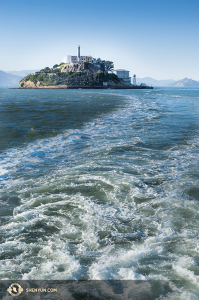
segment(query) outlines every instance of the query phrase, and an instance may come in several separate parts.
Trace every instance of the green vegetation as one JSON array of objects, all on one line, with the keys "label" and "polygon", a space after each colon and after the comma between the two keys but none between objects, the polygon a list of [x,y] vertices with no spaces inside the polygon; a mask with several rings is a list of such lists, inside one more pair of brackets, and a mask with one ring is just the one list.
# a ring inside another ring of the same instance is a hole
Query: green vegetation
[{"label": "green vegetation", "polygon": [[113,70],[114,66],[113,62],[109,61],[103,61],[98,57],[97,63],[100,67],[100,68],[94,64],[88,62],[84,62],[84,66],[81,71],[73,71],[78,69],[72,64],[70,69],[72,71],[65,72],[61,72],[61,69],[69,63],[63,63],[54,65],[53,68],[46,67],[38,72],[37,71],[37,75],[33,74],[29,74],[22,79],[20,83],[20,87],[26,87],[26,82],[30,81],[34,83],[35,85],[46,86],[66,85],[71,86],[102,86],[103,82],[112,81],[116,83],[116,84],[120,81],[117,75],[109,72]]},{"label": "green vegetation", "polygon": [[62,68],[66,65],[71,64],[69,63],[63,63],[63,62],[59,65],[58,65],[60,72]]},{"label": "green vegetation", "polygon": [[43,82],[47,84],[50,83],[50,76],[46,73],[41,73],[37,76],[37,80],[41,82]]},{"label": "green vegetation", "polygon": [[100,69],[102,72],[107,71],[105,72],[112,71],[113,71],[114,67],[114,63],[111,61],[109,61],[101,60],[99,57],[96,61],[99,66],[100,64]]},{"label": "green vegetation", "polygon": [[100,72],[96,73],[97,75],[98,77],[99,75],[99,80],[101,84],[104,82],[110,81],[110,80],[116,83],[116,85],[119,81],[119,79],[116,74],[112,73],[109,73],[105,71],[106,72]]},{"label": "green vegetation", "polygon": [[54,70],[48,67],[47,67],[43,69],[39,72],[50,73]]},{"label": "green vegetation", "polygon": [[33,75],[30,77],[30,81],[32,81],[36,86],[37,80],[37,75]]},{"label": "green vegetation", "polygon": [[44,84],[44,85],[48,85],[52,83],[51,77],[47,74],[49,73],[40,72],[42,73],[40,73],[37,75],[33,75],[29,76],[29,75],[24,78],[24,81],[28,81],[29,79],[31,81],[36,85],[38,81]]},{"label": "green vegetation", "polygon": [[69,78],[72,78],[78,76],[82,76],[86,74],[88,72],[86,71],[82,71],[72,72],[70,71],[66,73]]},{"label": "green vegetation", "polygon": [[105,61],[105,68],[107,72],[109,71],[113,71],[114,69],[114,63],[111,61]]}]

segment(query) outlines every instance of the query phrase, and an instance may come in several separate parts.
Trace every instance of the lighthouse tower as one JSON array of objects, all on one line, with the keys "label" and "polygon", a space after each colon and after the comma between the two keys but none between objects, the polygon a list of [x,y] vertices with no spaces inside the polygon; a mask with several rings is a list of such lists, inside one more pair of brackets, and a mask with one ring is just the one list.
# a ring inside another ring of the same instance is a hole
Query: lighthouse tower
[{"label": "lighthouse tower", "polygon": [[79,44],[77,51],[77,62],[80,63],[80,46]]},{"label": "lighthouse tower", "polygon": [[134,73],[133,80],[133,85],[136,86],[136,75]]}]

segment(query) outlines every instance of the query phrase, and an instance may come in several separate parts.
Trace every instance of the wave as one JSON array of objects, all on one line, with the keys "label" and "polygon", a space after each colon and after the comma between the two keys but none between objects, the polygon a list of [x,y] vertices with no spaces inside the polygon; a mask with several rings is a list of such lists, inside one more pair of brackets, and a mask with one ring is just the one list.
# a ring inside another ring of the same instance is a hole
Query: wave
[{"label": "wave", "polygon": [[[182,127],[181,116],[176,116],[175,120],[168,115],[173,106],[168,106],[156,99],[144,98],[142,93],[134,95],[129,91],[125,97],[125,106],[84,123],[83,127],[64,130],[54,137],[40,139],[22,147],[9,149],[1,155],[1,175],[8,174],[1,178],[1,209],[4,213],[1,229],[2,234],[1,249],[2,267],[0,273],[0,278],[32,280],[33,279],[77,279],[168,280],[178,279],[182,281],[173,287],[172,297],[186,294],[190,297],[192,288],[195,296],[198,292],[197,260],[198,252],[198,189],[198,142],[196,120],[191,114],[186,123]],[[183,113],[187,115],[187,108]],[[182,285],[185,280],[187,285]]]}]

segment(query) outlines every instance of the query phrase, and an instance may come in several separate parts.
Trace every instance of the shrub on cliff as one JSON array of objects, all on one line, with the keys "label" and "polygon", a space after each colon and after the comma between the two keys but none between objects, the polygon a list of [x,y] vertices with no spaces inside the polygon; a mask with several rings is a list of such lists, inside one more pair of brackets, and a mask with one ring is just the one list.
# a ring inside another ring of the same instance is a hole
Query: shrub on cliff
[{"label": "shrub on cliff", "polygon": [[35,84],[37,83],[37,76],[35,75],[31,75],[30,80],[31,81]]},{"label": "shrub on cliff", "polygon": [[53,72],[53,69],[52,69],[48,67],[45,68],[40,70],[41,73],[49,73]]},{"label": "shrub on cliff", "polygon": [[37,77],[37,81],[43,82],[43,83],[47,84],[51,82],[51,80],[48,74],[46,73],[40,73]]},{"label": "shrub on cliff", "polygon": [[119,79],[117,75],[113,73],[109,73],[107,74],[108,76],[108,80],[111,80],[115,82],[116,83],[120,82],[119,81]]},{"label": "shrub on cliff", "polygon": [[30,80],[31,75],[29,74],[22,79],[26,82],[29,80]]},{"label": "shrub on cliff", "polygon": [[46,74],[44,73],[40,73],[37,77],[38,81],[43,81],[46,76]]},{"label": "shrub on cliff", "polygon": [[116,83],[120,82],[119,81],[119,79],[117,75],[113,73],[109,73],[105,71],[106,72],[97,72],[95,76],[95,77],[99,76],[99,80],[101,83],[104,82],[111,80],[115,82]]}]

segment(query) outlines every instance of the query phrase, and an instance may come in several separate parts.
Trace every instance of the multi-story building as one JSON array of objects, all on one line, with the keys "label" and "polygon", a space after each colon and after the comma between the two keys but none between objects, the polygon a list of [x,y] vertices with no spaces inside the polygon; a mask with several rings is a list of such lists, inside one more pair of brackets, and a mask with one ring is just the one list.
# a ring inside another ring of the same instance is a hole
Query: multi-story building
[{"label": "multi-story building", "polygon": [[127,85],[131,85],[131,78],[129,76],[129,71],[122,69],[117,69],[119,70],[115,70],[112,72],[118,76],[118,78],[119,78],[123,80],[125,84],[126,83]]},{"label": "multi-story building", "polygon": [[81,57],[75,56],[71,56],[71,62],[74,63],[81,63],[86,62],[93,63],[93,57],[91,56],[79,56]]},{"label": "multi-story building", "polygon": [[96,63],[96,59],[91,56],[80,56],[80,46],[78,46],[77,52],[77,56],[74,56],[68,55],[62,59],[62,62],[67,63],[82,63],[87,62],[92,63]]}]

